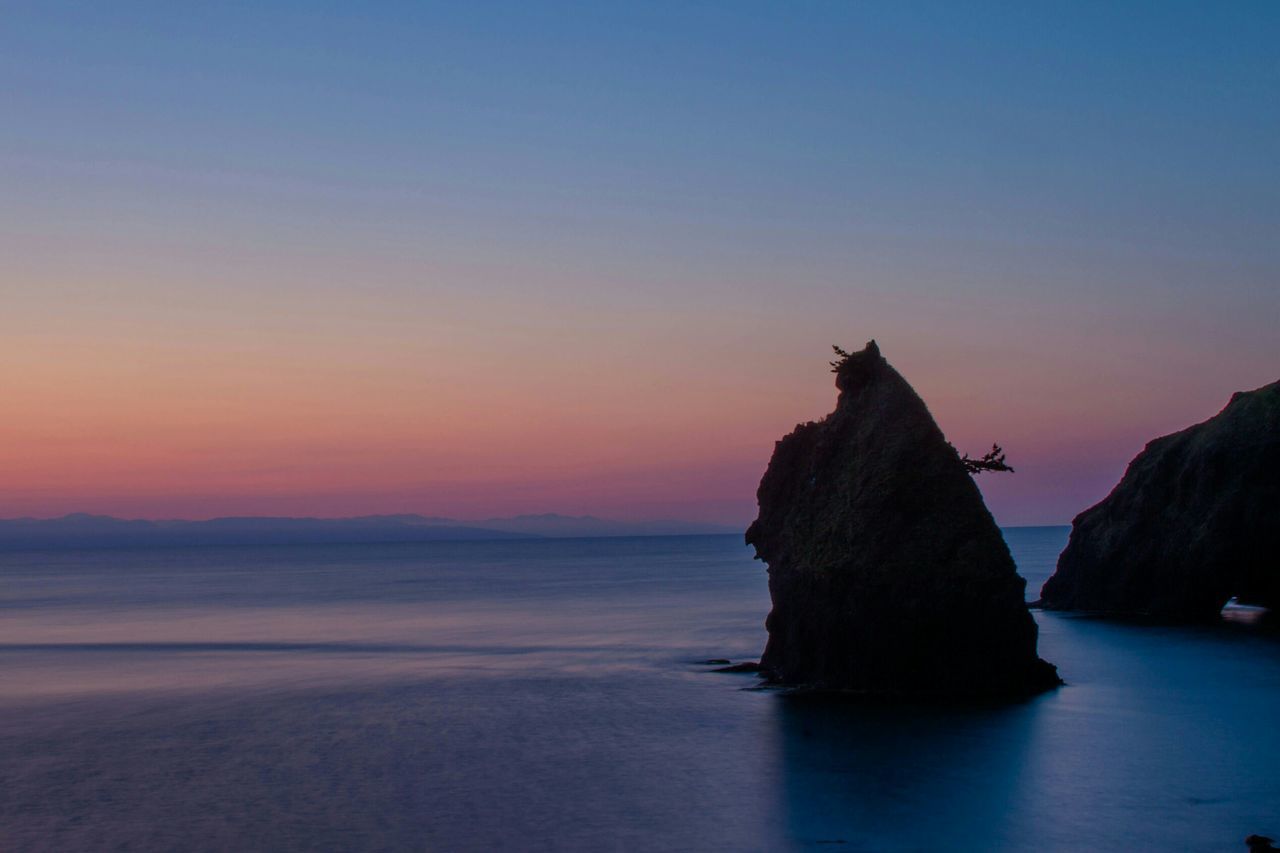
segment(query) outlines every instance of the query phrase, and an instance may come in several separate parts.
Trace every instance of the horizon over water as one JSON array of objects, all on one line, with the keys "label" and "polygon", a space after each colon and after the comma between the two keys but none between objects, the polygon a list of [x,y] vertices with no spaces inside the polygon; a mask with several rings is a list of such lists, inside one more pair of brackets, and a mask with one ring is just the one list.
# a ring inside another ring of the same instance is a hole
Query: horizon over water
[{"label": "horizon over water", "polygon": [[[0,747],[0,848],[8,850],[169,849],[198,850],[447,850],[1136,849],[1241,850],[1249,833],[1280,834],[1280,782],[1271,759],[1280,747],[1280,639],[1237,624],[1182,628],[1128,624],[1038,611],[1041,656],[1058,666],[1067,686],[1023,702],[942,706],[822,702],[751,690],[754,677],[709,672],[708,658],[758,659],[769,605],[765,568],[736,535],[14,552],[0,554]],[[1005,536],[1033,600],[1066,540],[1068,527],[1006,528]]]}]

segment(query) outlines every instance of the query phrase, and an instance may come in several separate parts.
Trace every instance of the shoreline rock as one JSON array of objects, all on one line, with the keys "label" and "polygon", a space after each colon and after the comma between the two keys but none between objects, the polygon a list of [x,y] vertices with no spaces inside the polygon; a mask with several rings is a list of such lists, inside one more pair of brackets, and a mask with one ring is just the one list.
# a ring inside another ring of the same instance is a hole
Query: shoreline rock
[{"label": "shoreline rock", "polygon": [[1037,605],[1047,610],[1085,611],[1099,615],[1139,617],[1174,623],[1216,621],[1230,598],[1270,608],[1280,605],[1280,381],[1249,392],[1237,392],[1221,412],[1209,420],[1152,441],[1130,463],[1121,481],[1105,499],[1074,518],[1070,538],[1053,575],[1044,583]]}]

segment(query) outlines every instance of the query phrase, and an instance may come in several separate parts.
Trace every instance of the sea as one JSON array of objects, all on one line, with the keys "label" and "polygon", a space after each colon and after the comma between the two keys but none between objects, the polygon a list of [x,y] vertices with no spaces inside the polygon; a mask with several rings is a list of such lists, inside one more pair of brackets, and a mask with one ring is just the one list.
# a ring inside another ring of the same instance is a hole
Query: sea
[{"label": "sea", "polygon": [[[1204,627],[1165,627],[1038,612],[1041,655],[1058,666],[1067,685],[1030,700],[992,704],[926,705],[819,701],[756,688],[753,675],[716,673],[708,659],[757,660],[769,601],[764,567],[735,535],[672,537],[131,550],[31,551],[0,554],[0,849],[7,851],[646,851],[1141,850],[1240,851],[1251,832],[1280,837],[1280,640],[1239,618]],[[1033,599],[1066,541],[1067,528],[1009,528],[1004,533]]]}]

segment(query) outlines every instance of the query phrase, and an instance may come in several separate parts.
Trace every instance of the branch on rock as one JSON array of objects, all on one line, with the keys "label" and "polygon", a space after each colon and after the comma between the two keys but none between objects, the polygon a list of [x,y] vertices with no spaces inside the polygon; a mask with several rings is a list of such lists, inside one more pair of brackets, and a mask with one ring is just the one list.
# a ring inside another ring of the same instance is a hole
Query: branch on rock
[{"label": "branch on rock", "polygon": [[993,444],[991,450],[982,457],[977,459],[970,457],[968,453],[961,455],[961,460],[969,473],[974,475],[988,471],[995,472],[1008,472],[1012,473],[1016,470],[1007,464],[1004,450],[997,444]]},{"label": "branch on rock", "polygon": [[851,357],[851,353],[844,350],[838,346],[832,344],[832,348],[838,359],[829,362],[832,373],[837,373],[845,361]]}]

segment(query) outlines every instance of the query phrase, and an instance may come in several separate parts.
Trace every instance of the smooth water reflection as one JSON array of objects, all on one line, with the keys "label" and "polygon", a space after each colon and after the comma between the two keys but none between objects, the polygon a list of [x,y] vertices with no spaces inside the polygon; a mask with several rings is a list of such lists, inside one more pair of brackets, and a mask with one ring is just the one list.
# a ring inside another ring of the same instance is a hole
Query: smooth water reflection
[{"label": "smooth water reflection", "polygon": [[1184,630],[1115,624],[1040,613],[1043,653],[1061,666],[1071,683],[1059,691],[1008,706],[936,708],[784,701],[779,703],[779,761],[787,776],[788,818],[794,840],[848,843],[852,849],[971,849],[1126,850],[1141,849],[1238,850],[1249,832],[1272,831],[1280,814],[1280,779],[1273,771],[1280,748],[1280,647],[1275,638],[1217,629]]},{"label": "smooth water reflection", "polygon": [[1001,846],[1017,835],[1008,825],[1017,819],[1015,803],[1022,787],[1035,713],[1023,706],[939,709],[910,707],[842,705],[803,699],[778,702],[778,748],[786,779],[789,835],[801,844],[847,844],[852,849],[928,849],[935,847]]}]

